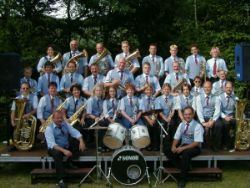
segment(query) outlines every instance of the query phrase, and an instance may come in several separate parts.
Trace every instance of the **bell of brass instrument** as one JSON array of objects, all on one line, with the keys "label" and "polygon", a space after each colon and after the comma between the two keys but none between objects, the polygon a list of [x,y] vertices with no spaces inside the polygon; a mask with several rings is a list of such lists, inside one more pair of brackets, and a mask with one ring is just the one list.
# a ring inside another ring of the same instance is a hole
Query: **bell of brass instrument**
[{"label": "bell of brass instrument", "polygon": [[101,62],[100,60],[104,58],[106,56],[111,54],[109,50],[105,48],[104,49],[100,55],[98,57],[93,63],[93,64],[97,64],[99,66],[101,73],[107,73],[108,69],[107,71],[107,65],[105,65],[105,62]]},{"label": "bell of brass instrument", "polygon": [[132,67],[132,60],[135,58],[141,57],[139,50],[140,49],[136,49],[135,51],[125,58],[126,63],[126,67],[130,70]]},{"label": "bell of brass instrument", "polygon": [[236,128],[235,145],[235,149],[240,151],[247,150],[250,148],[250,120],[248,119],[244,119],[244,114],[245,108],[248,102],[246,99],[241,100],[237,101],[236,110]]},{"label": "bell of brass instrument", "polygon": [[[57,55],[50,60],[48,61],[51,63],[55,66],[56,64],[62,60],[62,56],[60,52],[58,52]],[[46,73],[45,72],[45,70],[44,65],[40,72],[42,74]]]},{"label": "bell of brass instrument", "polygon": [[206,81],[206,62],[203,62],[203,60],[200,64],[201,68],[201,72],[200,77],[205,79],[203,80]]},{"label": "bell of brass instrument", "polygon": [[78,62],[80,58],[84,57],[88,57],[88,54],[86,50],[84,49],[83,51],[70,59],[69,59],[64,68],[63,73],[64,74],[69,72],[67,66],[68,68],[68,64],[71,62],[75,62],[77,65],[78,67],[78,63],[76,62]]},{"label": "bell of brass instrument", "polygon": [[[51,114],[45,122],[45,123],[41,125],[39,129],[39,133],[44,133],[47,127],[52,123],[53,119],[52,118],[53,114]],[[66,102],[66,100],[58,106],[56,110],[57,111],[61,111],[62,110],[64,105]]]},{"label": "bell of brass instrument", "polygon": [[69,118],[69,122],[71,123],[68,123],[72,126],[78,122],[80,122],[80,119],[79,119],[84,110],[85,110],[86,106],[87,105],[83,105]]},{"label": "bell of brass instrument", "polygon": [[177,85],[175,87],[174,86],[172,90],[174,91],[172,92],[177,92],[181,90],[182,86],[187,83],[186,79],[184,78],[182,78],[182,79],[178,81]]},{"label": "bell of brass instrument", "polygon": [[25,99],[15,99],[16,106],[15,117],[15,121],[16,125],[14,129],[13,138],[13,145],[19,150],[26,151],[32,149],[33,145],[34,145],[36,129],[36,119],[34,116],[30,116],[29,119],[24,119],[23,116],[25,111],[25,107],[27,103],[27,100]]}]

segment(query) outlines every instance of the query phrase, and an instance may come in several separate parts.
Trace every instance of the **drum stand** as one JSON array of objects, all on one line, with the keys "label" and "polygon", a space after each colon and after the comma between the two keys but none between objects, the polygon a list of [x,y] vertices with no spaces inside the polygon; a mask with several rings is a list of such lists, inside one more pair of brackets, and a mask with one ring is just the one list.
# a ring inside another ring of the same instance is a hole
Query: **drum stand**
[{"label": "drum stand", "polygon": [[160,158],[159,156],[160,165],[157,170],[153,173],[156,179],[155,186],[155,188],[157,184],[164,183],[168,178],[172,178],[175,182],[177,182],[176,178],[169,172],[167,170],[167,175],[165,179],[162,182],[162,174],[164,169],[163,164],[163,138],[164,136],[163,131],[167,137],[168,134],[164,128],[162,123],[158,120],[157,121],[161,129],[160,138]]},{"label": "drum stand", "polygon": [[106,176],[101,167],[101,162],[99,158],[98,143],[98,131],[101,129],[106,129],[108,128],[97,126],[91,126],[91,127],[87,129],[92,130],[94,129],[95,130],[96,144],[96,165],[94,165],[90,171],[83,177],[78,186],[80,188],[82,183],[89,177],[93,180],[95,180],[90,176],[92,172],[96,169],[96,181],[97,183],[100,177],[101,179],[101,175],[103,175],[106,180],[106,182],[111,188],[112,186],[112,185],[108,178]]}]

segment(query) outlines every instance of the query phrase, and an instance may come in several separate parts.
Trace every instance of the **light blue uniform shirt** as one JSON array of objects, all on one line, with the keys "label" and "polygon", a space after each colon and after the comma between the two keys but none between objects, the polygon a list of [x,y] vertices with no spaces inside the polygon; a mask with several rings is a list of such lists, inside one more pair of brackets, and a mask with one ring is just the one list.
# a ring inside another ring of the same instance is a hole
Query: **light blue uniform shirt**
[{"label": "light blue uniform shirt", "polygon": [[163,58],[160,56],[156,55],[152,56],[151,54],[149,55],[144,57],[142,61],[142,65],[146,62],[150,63],[151,68],[150,75],[155,76],[160,78],[161,77],[164,75],[164,67]]},{"label": "light blue uniform shirt", "polygon": [[[163,110],[163,114],[166,116],[170,116],[169,115],[172,111],[176,109],[176,101],[175,97],[171,96],[173,95],[164,96],[166,95],[162,95],[156,98],[156,100],[157,106],[158,108]],[[167,97],[167,102],[166,100]]]},{"label": "light blue uniform shirt", "polygon": [[[95,85],[94,82],[94,76],[92,75],[89,76],[84,79],[84,82],[82,88],[83,91],[87,91],[91,92],[93,89]],[[97,80],[96,84],[101,83],[103,83],[105,80],[105,76],[104,76],[100,74],[98,74],[96,78],[96,82]]]},{"label": "light blue uniform shirt", "polygon": [[[208,60],[206,65],[206,69],[207,77],[209,78],[214,77],[213,71],[214,67],[215,58],[212,58]],[[221,70],[224,70],[226,73],[228,70],[226,64],[224,60],[225,59],[220,58],[216,58],[216,68],[217,66],[216,70],[217,72]]]},{"label": "light blue uniform shirt", "polygon": [[[114,68],[114,63],[112,58],[110,54],[107,55],[100,60],[98,64],[99,66],[99,70],[101,74],[106,75],[108,71]],[[97,54],[93,55],[90,59],[89,63],[89,67],[95,62],[98,57],[99,59],[99,54]]]},{"label": "light blue uniform shirt", "polygon": [[180,70],[184,70],[185,68],[185,63],[183,59],[184,58],[170,56],[170,57],[165,60],[164,65],[164,71],[170,74],[171,73],[173,72],[173,65],[174,59],[178,62],[180,66]]},{"label": "light blue uniform shirt", "polygon": [[[190,81],[187,75],[188,74],[184,74],[180,72],[177,73],[173,72],[169,74],[168,74],[164,81],[164,83],[167,83],[171,85],[172,89],[183,79],[185,79],[187,83],[187,84],[191,85]],[[178,80],[176,80],[176,74],[178,74]]]},{"label": "light blue uniform shirt", "polygon": [[219,98],[221,102],[221,117],[224,118],[227,116],[233,116],[235,117],[236,106],[238,98],[239,97],[236,97],[233,93],[232,95],[228,95],[225,93],[224,93],[220,95]]},{"label": "light blue uniform shirt", "polygon": [[[41,72],[42,68],[44,68],[45,63],[54,58],[52,58],[48,56],[43,56],[45,57],[42,57],[39,61],[37,65],[37,71],[40,72]],[[54,63],[55,68],[54,68],[56,72],[56,73],[60,73],[62,70],[62,66],[61,61],[58,61],[55,65]]]},{"label": "light blue uniform shirt", "polygon": [[23,77],[23,78],[20,79],[20,85],[23,83],[28,83],[30,86],[30,90],[33,94],[37,94],[38,89],[38,85],[36,80],[35,79]]},{"label": "light blue uniform shirt", "polygon": [[[42,92],[44,94],[48,94],[48,74],[46,73],[44,74],[38,78],[38,92]],[[57,91],[59,91],[59,78],[56,74],[52,73],[50,73],[50,82],[56,82],[57,86]]]},{"label": "light blue uniform shirt", "polygon": [[100,117],[103,112],[103,101],[102,99],[95,96],[93,96],[89,98],[86,103],[87,104],[86,113],[92,115],[97,116],[95,117]]},{"label": "light blue uniform shirt", "polygon": [[48,148],[48,149],[52,149],[57,145],[66,149],[70,148],[69,147],[69,135],[74,138],[78,139],[82,137],[82,136],[79,131],[74,128],[65,122],[63,122],[60,128],[53,122],[53,123],[48,126],[45,131],[45,136]]},{"label": "light blue uniform shirt", "polygon": [[202,70],[202,66],[206,66],[206,61],[204,57],[200,55],[197,55],[196,60],[197,58],[197,64],[195,61],[195,56],[193,55],[189,56],[188,56],[186,60],[185,67],[186,73],[187,71],[188,76],[190,79],[194,79],[196,76],[200,76],[200,74]]},{"label": "light blue uniform shirt", "polygon": [[119,108],[119,110],[126,112],[128,116],[132,118],[136,117],[137,113],[138,115],[139,109],[139,99],[137,97],[133,96],[132,97],[132,104],[130,104],[130,101],[129,96],[126,96],[122,98],[121,101]]},{"label": "light blue uniform shirt", "polygon": [[119,102],[119,100],[110,98],[111,99],[108,99],[104,100],[103,105],[103,114],[106,118],[108,117],[113,118],[114,116],[114,114],[117,110]]},{"label": "light blue uniform shirt", "polygon": [[[115,58],[115,66],[117,66],[119,59],[124,58],[125,58],[125,53],[119,53],[121,54],[117,54]],[[133,58],[131,61],[131,65],[132,65],[137,68],[140,68],[140,66],[139,62],[137,58]],[[129,67],[126,67],[127,70],[129,70]],[[128,56],[131,54],[129,53],[126,55]]]},{"label": "light blue uniform shirt", "polygon": [[65,109],[67,114],[67,118],[70,118],[78,109],[84,105],[85,105],[86,101],[86,99],[82,97],[81,97],[78,99],[73,96],[71,96],[67,98],[65,103],[64,104],[63,108]]},{"label": "light blue uniform shirt", "polygon": [[[81,85],[82,87],[83,83],[83,76],[81,74],[77,73],[67,73],[63,75],[60,82],[60,91],[63,91],[65,89],[69,89],[73,84],[77,84],[76,83]],[[72,78],[72,83],[71,80],[71,76]]]}]

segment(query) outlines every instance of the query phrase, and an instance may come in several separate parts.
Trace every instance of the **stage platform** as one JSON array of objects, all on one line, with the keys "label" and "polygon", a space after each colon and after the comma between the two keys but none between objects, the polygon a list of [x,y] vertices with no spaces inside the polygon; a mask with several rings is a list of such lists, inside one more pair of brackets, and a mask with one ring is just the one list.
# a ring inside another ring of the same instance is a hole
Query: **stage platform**
[{"label": "stage platform", "polygon": [[[7,147],[0,149],[0,163],[23,163],[21,162],[30,163],[41,163],[41,169],[51,169],[53,161],[52,157],[48,156],[46,149],[34,149],[30,151],[15,151],[9,152]],[[202,154],[194,158],[193,157],[193,161],[203,161],[207,162],[207,168],[217,168],[218,161],[238,160],[243,161],[250,161],[250,151],[236,151],[232,152],[224,151],[214,152],[210,150],[203,149]],[[159,164],[160,156],[160,152],[142,150],[145,161],[153,163],[153,170],[156,170]],[[89,149],[82,154],[76,161],[81,162],[95,162],[96,158],[95,149]],[[112,160],[113,151],[100,154],[100,159],[103,165],[104,171],[107,175],[108,170],[108,166]],[[163,154],[163,160],[166,161],[166,158]]]}]

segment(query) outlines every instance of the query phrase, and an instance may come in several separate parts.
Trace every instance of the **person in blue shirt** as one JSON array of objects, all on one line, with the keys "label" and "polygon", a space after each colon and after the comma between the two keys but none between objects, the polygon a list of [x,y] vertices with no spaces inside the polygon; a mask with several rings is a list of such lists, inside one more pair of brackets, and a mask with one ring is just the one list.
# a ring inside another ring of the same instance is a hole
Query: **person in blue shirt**
[{"label": "person in blue shirt", "polygon": [[30,87],[30,92],[35,95],[37,95],[37,90],[38,90],[37,86],[38,88],[37,82],[36,80],[32,78],[32,68],[30,66],[26,66],[28,67],[25,67],[23,72],[24,78],[23,76],[20,80],[20,86],[23,83],[28,83]]},{"label": "person in blue shirt", "polygon": [[203,137],[204,131],[202,125],[193,119],[194,115],[194,111],[192,107],[188,106],[183,109],[183,113],[184,121],[180,123],[176,132],[174,136],[174,140],[171,146],[172,147],[166,148],[164,152],[166,156],[175,166],[181,170],[180,178],[178,181],[178,188],[184,188],[186,183],[187,175],[188,172],[190,167],[190,162],[192,158],[200,154],[201,152],[201,145],[203,141]]},{"label": "person in blue shirt", "polygon": [[[59,180],[59,184],[64,184],[63,179],[65,175],[63,160],[64,157],[68,158],[67,159],[68,166],[71,168],[77,168],[72,164],[72,160],[73,158],[77,158],[80,154],[82,152],[85,150],[85,144],[83,140],[82,136],[79,131],[78,131],[63,120],[63,112],[59,111],[55,111],[52,118],[53,122],[46,128],[45,133],[45,137],[47,145],[49,155],[52,156],[55,162],[56,173]],[[75,138],[71,140],[70,142],[70,137]]]}]

